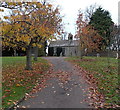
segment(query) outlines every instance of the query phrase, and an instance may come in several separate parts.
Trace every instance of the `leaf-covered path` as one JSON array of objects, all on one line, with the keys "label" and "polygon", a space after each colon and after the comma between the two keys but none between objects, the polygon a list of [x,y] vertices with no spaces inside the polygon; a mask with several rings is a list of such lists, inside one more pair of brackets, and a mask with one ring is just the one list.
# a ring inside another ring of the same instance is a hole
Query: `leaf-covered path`
[{"label": "leaf-covered path", "polygon": [[88,90],[88,86],[85,81],[79,74],[80,74],[77,69],[76,67],[75,67],[70,63],[66,61],[65,61],[63,57],[45,57],[50,63],[51,61],[52,67],[53,68],[49,71],[50,73],[50,74],[47,81],[46,82],[45,88],[39,88],[39,91],[35,92],[37,93],[34,93],[28,98],[20,103],[19,107],[26,108],[91,108],[89,104],[88,94],[89,94]]}]

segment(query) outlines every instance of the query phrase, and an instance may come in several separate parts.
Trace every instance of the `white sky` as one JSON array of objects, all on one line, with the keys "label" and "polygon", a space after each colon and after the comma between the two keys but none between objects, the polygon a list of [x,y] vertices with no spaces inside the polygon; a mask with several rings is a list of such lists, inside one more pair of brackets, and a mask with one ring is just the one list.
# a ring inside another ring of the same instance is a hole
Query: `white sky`
[{"label": "white sky", "polygon": [[[97,5],[102,6],[102,8],[109,11],[111,15],[112,19],[115,24],[118,24],[118,3],[120,0],[48,0],[50,3],[50,1],[54,4],[60,6],[60,9],[61,13],[64,17],[63,16],[63,21],[65,24],[65,30],[68,34],[69,33],[71,32],[74,36],[75,34],[75,26],[77,25],[75,25],[77,18],[78,10],[80,9],[84,11],[87,8],[85,7],[89,7],[91,5],[96,3]],[[6,15],[8,14],[8,10],[5,11]]]},{"label": "white sky", "polygon": [[111,15],[112,19],[115,24],[118,24],[118,3],[120,0],[54,0],[54,2],[53,3],[60,6],[61,10],[61,14],[65,16],[63,19],[63,21],[66,25],[65,24],[65,29],[67,32],[71,32],[74,36],[75,34],[75,25],[77,17],[78,11],[80,9],[84,11],[86,8],[87,7],[91,5],[91,4],[95,4],[96,3],[98,5],[102,6],[102,8],[109,11]]}]

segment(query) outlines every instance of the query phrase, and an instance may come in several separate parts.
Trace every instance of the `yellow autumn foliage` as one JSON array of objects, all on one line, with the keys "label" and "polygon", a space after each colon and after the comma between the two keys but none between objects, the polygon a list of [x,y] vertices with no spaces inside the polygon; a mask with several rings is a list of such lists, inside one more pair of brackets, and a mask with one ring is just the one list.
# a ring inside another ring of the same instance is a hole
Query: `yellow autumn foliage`
[{"label": "yellow autumn foliage", "polygon": [[[53,7],[52,4],[48,4],[44,5],[39,2],[26,2],[26,4],[21,2],[15,3],[17,2],[11,3],[13,2],[9,3],[8,2],[8,7],[12,7],[13,5],[18,6],[18,9],[15,9],[13,12],[16,14],[9,17],[6,16],[3,18],[8,19],[6,20],[10,22],[3,22],[2,25],[2,38],[4,38],[2,42],[4,46],[19,47],[23,49],[21,50],[25,50],[26,47],[32,44],[32,46],[37,46],[41,48],[41,42],[43,42],[50,39],[54,38],[54,35],[56,32],[60,34],[61,20],[60,14],[58,8],[51,8]],[[19,9],[21,9],[24,8],[24,11]],[[36,7],[33,7],[34,6]]]}]

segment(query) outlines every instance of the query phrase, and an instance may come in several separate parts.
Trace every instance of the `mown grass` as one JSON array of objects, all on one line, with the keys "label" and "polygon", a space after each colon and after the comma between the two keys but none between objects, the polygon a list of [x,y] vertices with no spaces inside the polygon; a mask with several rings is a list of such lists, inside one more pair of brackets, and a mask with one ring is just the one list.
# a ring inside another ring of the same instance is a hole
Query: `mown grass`
[{"label": "mown grass", "polygon": [[79,57],[70,57],[66,59],[69,61],[71,61],[75,63],[79,66],[83,68],[93,75],[96,78],[98,89],[103,95],[104,93],[105,99],[105,100],[108,105],[119,104],[119,85],[118,80],[120,80],[120,76],[118,74],[118,60],[114,58],[98,57],[84,57],[81,61]]},{"label": "mown grass", "polygon": [[25,93],[29,93],[31,90],[35,85],[38,78],[43,77],[45,74],[46,76],[46,71],[49,67],[49,63],[45,60],[41,58],[38,58],[38,61],[32,61],[33,66],[33,70],[32,71],[24,70],[25,66],[26,58],[24,57],[3,57],[2,60],[2,91],[3,101],[2,106],[3,108],[7,108],[11,106],[19,100],[25,96]]}]

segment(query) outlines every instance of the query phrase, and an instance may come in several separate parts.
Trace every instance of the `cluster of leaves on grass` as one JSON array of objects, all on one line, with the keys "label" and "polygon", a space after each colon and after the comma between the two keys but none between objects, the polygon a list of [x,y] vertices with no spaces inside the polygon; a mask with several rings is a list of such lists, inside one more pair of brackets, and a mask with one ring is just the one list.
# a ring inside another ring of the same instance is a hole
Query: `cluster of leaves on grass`
[{"label": "cluster of leaves on grass", "polygon": [[[95,78],[90,78],[88,79],[92,80],[91,82],[95,82],[96,86],[97,84],[98,90],[98,91],[104,95],[105,99],[105,106],[111,107],[119,104],[119,94],[118,90],[119,92],[118,84],[119,86],[118,81],[118,60],[114,58],[97,57],[83,57],[85,58],[80,60],[80,58],[72,57],[74,58],[69,58],[67,59],[75,63],[79,66],[88,71],[87,75],[89,72],[89,77],[93,77]],[[93,79],[95,80],[93,81],[92,79]]]},{"label": "cluster of leaves on grass", "polygon": [[[6,58],[7,57],[3,58],[3,75],[2,73],[3,79],[2,78],[3,88],[3,97],[2,95],[3,101],[3,107],[8,107],[15,103],[19,100],[24,96],[26,92],[30,92],[32,88],[36,83],[37,79],[41,77],[45,77],[44,76],[46,72],[45,72],[49,66],[49,65],[46,60],[44,60],[40,58],[39,58],[37,62],[32,62],[33,64],[33,69],[34,70],[30,71],[24,69],[25,65],[25,57],[10,57]],[[12,62],[14,63],[11,63]]]}]

